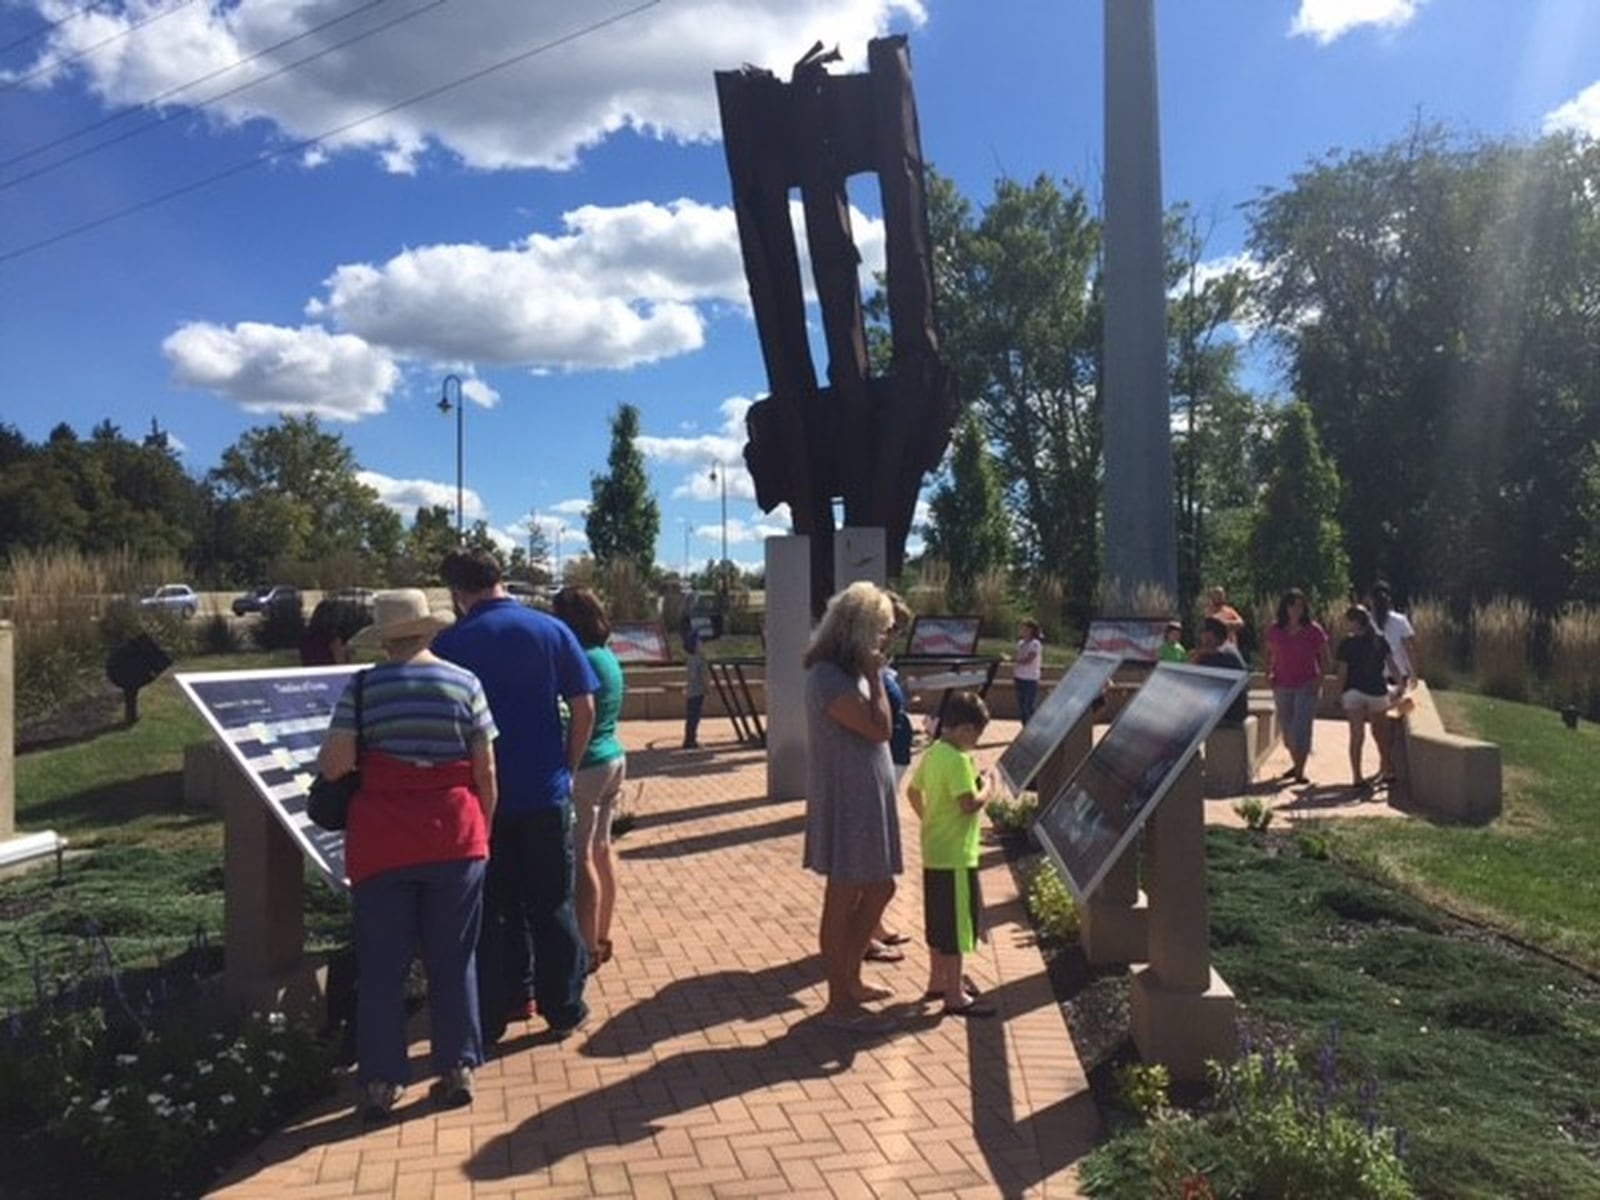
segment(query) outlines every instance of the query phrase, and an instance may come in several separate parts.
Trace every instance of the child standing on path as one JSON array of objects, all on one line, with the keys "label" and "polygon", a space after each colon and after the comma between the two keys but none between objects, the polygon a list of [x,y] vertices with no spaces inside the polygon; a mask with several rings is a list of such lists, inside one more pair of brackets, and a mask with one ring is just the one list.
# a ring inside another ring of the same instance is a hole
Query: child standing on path
[{"label": "child standing on path", "polygon": [[707,691],[708,666],[700,645],[698,634],[691,628],[683,633],[683,643],[686,657],[685,676],[685,696],[686,704],[683,749],[698,749],[698,730]]},{"label": "child standing on path", "polygon": [[1013,680],[1020,720],[1024,726],[1028,723],[1036,707],[1042,671],[1042,651],[1041,628],[1035,620],[1023,620],[1020,627],[1013,670]]},{"label": "child standing on path", "polygon": [[925,930],[931,961],[927,1000],[944,999],[943,1014],[968,1018],[993,1016],[996,1010],[968,993],[963,981],[962,956],[975,950],[981,921],[981,899],[978,886],[979,821],[990,787],[987,775],[980,774],[970,756],[990,718],[983,700],[969,691],[952,695],[946,705],[940,738],[922,755],[909,786],[909,800],[921,823]]}]

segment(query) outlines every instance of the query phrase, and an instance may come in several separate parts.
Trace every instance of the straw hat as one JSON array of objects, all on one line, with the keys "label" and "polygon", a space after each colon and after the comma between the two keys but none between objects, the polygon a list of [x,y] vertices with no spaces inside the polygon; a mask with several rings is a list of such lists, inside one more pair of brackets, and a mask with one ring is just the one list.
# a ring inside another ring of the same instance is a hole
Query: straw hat
[{"label": "straw hat", "polygon": [[453,615],[446,613],[436,614],[430,611],[428,599],[422,590],[414,588],[379,591],[373,598],[374,622],[359,631],[351,641],[353,647],[370,647],[382,642],[399,641],[418,636],[431,636],[452,623]]}]

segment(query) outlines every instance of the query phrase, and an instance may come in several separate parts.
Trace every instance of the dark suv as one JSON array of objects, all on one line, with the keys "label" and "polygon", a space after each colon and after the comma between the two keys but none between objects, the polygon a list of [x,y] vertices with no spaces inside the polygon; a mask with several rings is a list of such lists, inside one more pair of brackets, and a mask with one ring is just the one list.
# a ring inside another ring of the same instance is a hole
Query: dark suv
[{"label": "dark suv", "polygon": [[302,602],[299,589],[291,585],[277,585],[269,588],[260,588],[242,595],[234,600],[231,607],[234,614],[241,617],[251,613],[264,613],[270,610],[287,609],[302,611]]}]

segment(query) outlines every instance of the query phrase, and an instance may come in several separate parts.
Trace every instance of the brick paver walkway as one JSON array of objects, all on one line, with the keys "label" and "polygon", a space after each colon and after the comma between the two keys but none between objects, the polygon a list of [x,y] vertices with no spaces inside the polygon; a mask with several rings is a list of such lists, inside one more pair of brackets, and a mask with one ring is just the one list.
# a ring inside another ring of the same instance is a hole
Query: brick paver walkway
[{"label": "brick paver walkway", "polygon": [[[426,1099],[424,1045],[412,1047],[417,1078],[393,1124],[364,1133],[350,1113],[353,1089],[274,1136],[230,1174],[215,1194],[236,1200],[359,1195],[465,1197],[814,1195],[826,1197],[1075,1195],[1072,1167],[1098,1137],[1098,1117],[1009,872],[996,848],[986,852],[983,880],[992,933],[968,971],[1000,1008],[999,1020],[939,1020],[914,1002],[926,984],[926,951],[914,942],[904,964],[868,968],[904,1000],[901,1032],[875,1042],[821,1028],[821,966],[815,951],[821,882],[799,868],[804,802],[767,803],[761,755],[725,744],[696,754],[670,750],[682,733],[677,724],[641,722],[625,727],[630,748],[629,802],[642,824],[622,841],[616,960],[592,978],[590,1024],[568,1043],[549,1043],[538,1020],[513,1028],[480,1078],[471,1109],[437,1114]],[[920,928],[920,874],[913,821],[906,812],[906,871],[890,914],[892,925],[914,933]],[[1015,732],[1015,723],[996,722],[984,754],[992,759]]]}]

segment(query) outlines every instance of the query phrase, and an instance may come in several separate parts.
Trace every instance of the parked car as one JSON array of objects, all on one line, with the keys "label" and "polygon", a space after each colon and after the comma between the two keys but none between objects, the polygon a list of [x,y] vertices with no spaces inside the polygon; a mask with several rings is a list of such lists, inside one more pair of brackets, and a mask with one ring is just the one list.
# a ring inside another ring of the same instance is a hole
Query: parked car
[{"label": "parked car", "polygon": [[268,588],[260,588],[242,595],[234,600],[231,607],[235,616],[244,616],[251,613],[261,613],[282,608],[299,611],[303,608],[299,589],[291,585],[276,585]]},{"label": "parked car", "polygon": [[199,610],[199,596],[188,584],[167,584],[159,587],[150,595],[139,599],[139,606],[143,609],[175,613],[186,618],[193,617]]},{"label": "parked car", "polygon": [[318,608],[331,603],[344,612],[358,614],[362,625],[369,624],[373,621],[374,598],[376,594],[374,589],[354,587],[345,587],[326,592]]},{"label": "parked car", "polygon": [[550,599],[549,589],[544,586],[520,580],[507,580],[504,585],[508,595],[516,599],[525,606],[544,608],[548,606]]}]

